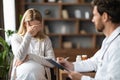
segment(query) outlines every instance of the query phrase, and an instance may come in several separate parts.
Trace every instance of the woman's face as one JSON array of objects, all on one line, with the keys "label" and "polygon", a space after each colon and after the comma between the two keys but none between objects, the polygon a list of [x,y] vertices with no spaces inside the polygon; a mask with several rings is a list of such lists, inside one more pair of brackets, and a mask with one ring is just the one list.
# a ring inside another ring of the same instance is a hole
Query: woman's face
[{"label": "woman's face", "polygon": [[42,23],[41,22],[37,20],[32,20],[34,21],[30,21],[29,24],[30,26],[34,26],[38,29],[36,29],[37,32],[42,30],[43,26],[42,28]]},{"label": "woman's face", "polygon": [[27,31],[31,33],[33,37],[34,36],[38,34],[37,33],[43,30],[42,23],[41,22],[37,20],[32,20],[34,21],[30,21],[26,22]]}]

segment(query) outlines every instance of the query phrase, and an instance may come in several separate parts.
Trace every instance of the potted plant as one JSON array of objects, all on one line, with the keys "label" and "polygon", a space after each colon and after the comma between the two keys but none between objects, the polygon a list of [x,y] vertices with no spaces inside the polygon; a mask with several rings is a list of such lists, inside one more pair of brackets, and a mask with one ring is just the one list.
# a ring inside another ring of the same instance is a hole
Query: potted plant
[{"label": "potted plant", "polygon": [[[0,80],[2,79],[3,80],[8,80],[8,74],[10,66],[11,61],[13,57],[13,56],[10,45],[5,41],[5,39],[0,36]],[[9,30],[7,32],[6,30],[7,36],[11,36],[12,33],[13,35],[13,31]]]}]

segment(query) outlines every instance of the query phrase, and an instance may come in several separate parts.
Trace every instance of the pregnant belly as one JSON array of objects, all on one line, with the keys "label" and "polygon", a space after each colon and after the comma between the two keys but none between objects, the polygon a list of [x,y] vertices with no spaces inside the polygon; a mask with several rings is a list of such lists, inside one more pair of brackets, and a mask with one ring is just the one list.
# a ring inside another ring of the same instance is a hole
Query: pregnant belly
[{"label": "pregnant belly", "polygon": [[45,74],[44,67],[41,65],[31,60],[29,61],[28,61],[24,63],[17,67],[17,72],[16,70],[17,74],[18,75],[23,74],[27,74],[32,73],[36,75],[40,74],[38,75],[42,74],[40,73]]}]

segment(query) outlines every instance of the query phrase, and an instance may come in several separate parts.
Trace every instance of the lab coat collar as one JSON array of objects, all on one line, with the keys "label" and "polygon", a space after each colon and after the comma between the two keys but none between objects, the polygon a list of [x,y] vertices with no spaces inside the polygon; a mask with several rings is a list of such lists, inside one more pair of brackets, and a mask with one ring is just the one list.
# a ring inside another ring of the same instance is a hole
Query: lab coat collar
[{"label": "lab coat collar", "polygon": [[108,44],[116,37],[120,34],[120,26],[116,28],[108,38],[107,37],[105,42]]}]

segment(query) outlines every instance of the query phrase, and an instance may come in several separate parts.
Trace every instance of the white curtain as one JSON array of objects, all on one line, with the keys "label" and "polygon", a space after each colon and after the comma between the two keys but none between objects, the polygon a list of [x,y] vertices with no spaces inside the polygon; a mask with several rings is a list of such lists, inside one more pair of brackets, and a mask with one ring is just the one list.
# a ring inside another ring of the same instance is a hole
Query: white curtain
[{"label": "white curtain", "polygon": [[[3,0],[3,8],[4,22],[4,28],[6,31],[9,30],[15,31],[16,27],[16,23],[15,12],[15,0]],[[6,34],[5,35],[6,42],[7,40],[9,43],[9,40]]]}]

